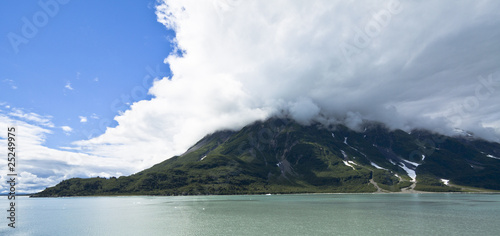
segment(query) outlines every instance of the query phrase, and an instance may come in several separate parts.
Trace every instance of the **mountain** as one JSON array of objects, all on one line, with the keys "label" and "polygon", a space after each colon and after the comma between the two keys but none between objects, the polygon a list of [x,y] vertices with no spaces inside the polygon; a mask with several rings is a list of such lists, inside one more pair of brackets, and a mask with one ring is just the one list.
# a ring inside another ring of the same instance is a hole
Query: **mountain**
[{"label": "mountain", "polygon": [[500,190],[500,144],[473,138],[469,135],[453,137],[444,136],[425,130],[414,130],[408,133],[401,130],[390,130],[378,123],[368,123],[359,131],[352,130],[342,125],[332,125],[328,127],[318,124],[313,124],[305,126],[288,119],[273,118],[266,121],[253,123],[238,131],[221,131],[206,136],[181,155],[173,157],[133,175],[107,179],[98,177],[86,179],[76,178],[65,180],[54,186],[32,196],[37,197],[107,195],[174,195],[231,194],[357,192],[466,191],[479,191]]}]

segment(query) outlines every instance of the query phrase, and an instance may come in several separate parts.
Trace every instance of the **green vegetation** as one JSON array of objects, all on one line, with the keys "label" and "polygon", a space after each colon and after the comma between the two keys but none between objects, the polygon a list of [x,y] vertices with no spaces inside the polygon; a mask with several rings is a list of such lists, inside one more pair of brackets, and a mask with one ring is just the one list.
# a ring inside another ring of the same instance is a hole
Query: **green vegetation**
[{"label": "green vegetation", "polygon": [[[303,126],[286,119],[271,119],[264,122],[257,122],[244,128],[238,132],[224,131],[208,135],[197,143],[182,155],[173,157],[133,175],[107,179],[101,178],[91,178],[87,179],[75,178],[64,181],[33,196],[38,197],[114,195],[188,195],[223,194],[310,193],[345,192],[356,193],[378,191],[369,180],[373,180],[384,191],[398,192],[413,185],[402,166],[409,161],[420,165],[416,168],[417,184],[414,190],[439,192],[462,191],[460,187],[446,186],[439,179],[447,179],[458,185],[500,190],[500,160],[489,158],[484,153],[500,153],[500,144],[438,136],[425,131],[416,131],[409,134],[399,130],[391,131],[378,124],[368,124],[364,132],[357,132],[340,125],[329,127],[317,125]],[[375,168],[371,163],[376,163],[381,169]],[[424,152],[427,157],[422,160]]]},{"label": "green vegetation", "polygon": [[[405,187],[409,187],[412,183],[408,181],[401,181],[395,175],[390,173],[386,171],[378,169],[374,171],[373,176],[373,180],[377,183],[379,187],[385,190],[392,192],[399,192],[401,188]],[[408,183],[408,185],[406,184],[404,183]]]},{"label": "green vegetation", "polygon": [[426,175],[422,176],[418,176],[417,180],[417,184],[415,188],[415,190],[421,191],[438,192],[461,192],[461,189],[456,187],[447,186],[438,179],[435,177],[434,177]]}]

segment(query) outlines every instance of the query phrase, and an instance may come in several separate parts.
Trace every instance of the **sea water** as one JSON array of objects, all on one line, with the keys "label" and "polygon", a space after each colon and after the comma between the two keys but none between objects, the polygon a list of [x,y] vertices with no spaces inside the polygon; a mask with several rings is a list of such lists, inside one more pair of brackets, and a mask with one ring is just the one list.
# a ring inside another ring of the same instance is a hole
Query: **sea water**
[{"label": "sea water", "polygon": [[307,194],[299,195],[188,196],[162,197],[137,196],[119,197],[26,198],[19,196],[16,202],[16,228],[8,227],[7,211],[9,202],[6,196],[1,196],[0,207],[5,208],[0,227],[0,235],[235,235],[500,235],[500,195],[494,194]]}]

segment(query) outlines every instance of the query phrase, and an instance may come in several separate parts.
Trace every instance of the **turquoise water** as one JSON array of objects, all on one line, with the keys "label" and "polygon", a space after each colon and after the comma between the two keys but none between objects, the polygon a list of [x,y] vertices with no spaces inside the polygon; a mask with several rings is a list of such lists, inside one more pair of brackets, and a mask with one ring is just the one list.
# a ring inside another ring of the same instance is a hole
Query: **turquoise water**
[{"label": "turquoise water", "polygon": [[[15,230],[7,227],[6,210],[0,224],[0,235],[500,235],[500,195],[488,194],[319,194],[313,195],[224,196],[132,197],[86,197],[64,198],[32,198],[22,197],[17,200],[17,217]],[[0,207],[7,209],[8,201],[2,196]]]}]

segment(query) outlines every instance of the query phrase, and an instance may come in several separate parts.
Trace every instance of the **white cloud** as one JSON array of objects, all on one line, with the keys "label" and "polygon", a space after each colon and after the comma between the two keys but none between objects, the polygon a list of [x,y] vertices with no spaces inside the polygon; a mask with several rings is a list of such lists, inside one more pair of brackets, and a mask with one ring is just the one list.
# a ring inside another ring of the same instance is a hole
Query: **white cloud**
[{"label": "white cloud", "polygon": [[72,87],[70,82],[68,81],[65,86],[65,89],[72,90],[73,90],[73,87]]},{"label": "white cloud", "polygon": [[[384,122],[393,128],[409,129],[421,127],[448,133],[458,122],[451,122],[454,104],[470,109],[458,112],[461,127],[489,139],[498,139],[498,127],[484,129],[499,124],[494,122],[500,118],[500,112],[495,108],[500,97],[500,70],[498,66],[500,50],[497,45],[500,38],[500,19],[496,16],[500,1],[467,2],[441,1],[420,3],[404,1],[236,1],[189,1],[165,0],[157,9],[158,21],[176,31],[176,51],[165,60],[170,66],[173,76],[155,82],[149,92],[155,97],[149,101],[142,101],[132,104],[128,110],[115,117],[118,126],[108,129],[100,137],[75,143],[87,147],[90,153],[109,157],[120,156],[136,165],[139,170],[180,153],[206,134],[221,129],[238,129],[250,122],[272,116],[282,112],[304,123],[311,121],[342,122],[354,128],[365,119]],[[482,99],[477,98],[476,90],[482,83],[476,77],[492,75],[493,81],[489,86],[480,89]],[[343,48],[346,44],[356,48],[346,59]],[[478,101],[477,107],[470,108],[473,101],[475,96]],[[142,155],[145,147],[148,155]]]},{"label": "white cloud", "polygon": [[13,111],[9,113],[10,116],[22,119],[26,121],[34,123],[34,124],[43,126],[51,128],[55,126],[54,125],[51,121],[52,116],[43,116],[35,113],[29,112],[24,112],[22,109],[14,108],[11,110]]},{"label": "white cloud", "polygon": [[84,116],[79,116],[80,121],[81,123],[85,123],[89,120],[86,119],[88,118]]},{"label": "white cloud", "polygon": [[13,80],[9,79],[5,79],[3,80],[2,81],[2,82],[7,84],[12,88],[10,89],[16,90],[18,88],[15,84]]},{"label": "white cloud", "polygon": [[[21,161],[17,163],[19,178],[19,185],[15,192],[24,193],[31,193],[40,191],[47,187],[52,186],[65,179],[73,177],[119,176],[123,173],[130,173],[134,171],[133,163],[122,162],[119,157],[115,158],[103,158],[96,156],[81,153],[82,150],[63,151],[50,148],[44,146],[46,135],[52,133],[48,129],[13,118],[0,113],[0,127],[4,130],[11,126],[15,126],[18,145],[17,151]],[[0,193],[4,193],[8,192],[7,179],[7,172],[6,168],[0,168]],[[6,147],[6,132],[0,132],[0,146]],[[6,157],[6,149],[0,149],[0,154]]]},{"label": "white cloud", "polygon": [[305,124],[309,124],[310,121],[319,114],[320,110],[320,108],[309,98],[300,97],[297,101],[292,102],[289,106],[289,111],[292,118],[301,123]]},{"label": "white cloud", "polygon": [[71,127],[67,126],[61,126],[61,129],[66,133],[71,133],[73,130]]},{"label": "white cloud", "polygon": [[[480,3],[443,1],[422,3],[403,1],[334,1],[293,2],[287,1],[268,2],[224,1],[200,4],[194,1],[166,1],[158,9],[159,21],[176,30],[176,40],[178,47],[186,52],[183,58],[172,55],[167,59],[174,74],[172,81],[178,79],[191,80],[194,86],[198,86],[193,77],[199,77],[209,80],[211,76],[223,75],[240,83],[247,97],[255,107],[267,110],[285,109],[298,119],[320,119],[314,113],[339,120],[347,119],[346,114],[356,114],[361,119],[381,120],[394,128],[423,127],[428,128],[457,126],[476,131],[484,137],[492,138],[484,128],[485,124],[500,118],[500,111],[493,109],[500,96],[500,69],[497,63],[500,57],[497,41],[500,37],[500,21],[494,9],[500,5],[497,1],[484,1]],[[357,51],[347,59],[342,52],[342,45],[355,46]],[[160,96],[167,90],[158,86],[167,82],[163,81],[152,88],[153,94]],[[478,76],[491,77],[492,83],[479,82]],[[460,122],[449,122],[454,113],[459,113]],[[483,84],[479,91],[486,96],[478,97],[476,91]],[[297,103],[296,99],[311,100],[306,103]],[[458,111],[449,110],[455,104],[459,105]]]}]

